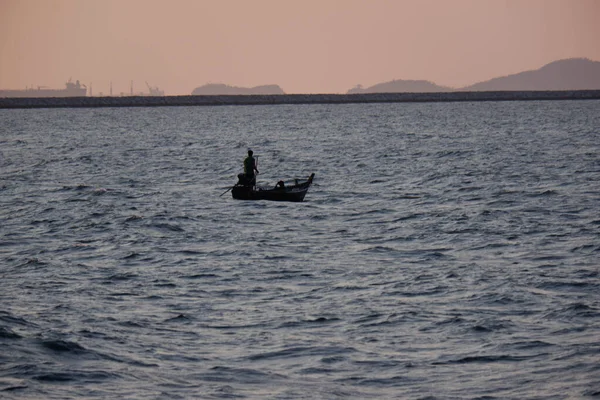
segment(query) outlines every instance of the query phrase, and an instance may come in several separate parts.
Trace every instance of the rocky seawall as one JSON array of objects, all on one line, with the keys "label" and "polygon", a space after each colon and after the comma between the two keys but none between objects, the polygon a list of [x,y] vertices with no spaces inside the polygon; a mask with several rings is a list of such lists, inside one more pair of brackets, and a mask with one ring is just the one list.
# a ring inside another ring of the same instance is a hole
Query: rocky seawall
[{"label": "rocky seawall", "polygon": [[114,97],[78,97],[56,98],[0,98],[0,108],[63,108],[94,107],[144,107],[167,106],[207,106],[230,105],[264,105],[287,104],[329,104],[362,103],[428,102],[497,101],[565,100],[581,100],[600,99],[600,90],[578,90],[576,91],[509,91],[487,92],[453,92],[431,93],[379,93],[357,94],[295,94],[273,95],[213,95],[152,97],[148,96]]}]

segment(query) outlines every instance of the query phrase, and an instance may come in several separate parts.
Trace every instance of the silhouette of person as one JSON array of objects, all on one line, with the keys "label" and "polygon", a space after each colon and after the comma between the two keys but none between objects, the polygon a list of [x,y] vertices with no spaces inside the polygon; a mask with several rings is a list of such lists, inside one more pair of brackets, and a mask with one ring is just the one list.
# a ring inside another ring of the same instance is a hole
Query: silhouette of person
[{"label": "silhouette of person", "polygon": [[256,160],[253,156],[253,151],[248,149],[248,155],[244,161],[244,172],[246,179],[248,183],[254,186],[256,181],[255,171],[257,175],[259,172],[256,164]]}]

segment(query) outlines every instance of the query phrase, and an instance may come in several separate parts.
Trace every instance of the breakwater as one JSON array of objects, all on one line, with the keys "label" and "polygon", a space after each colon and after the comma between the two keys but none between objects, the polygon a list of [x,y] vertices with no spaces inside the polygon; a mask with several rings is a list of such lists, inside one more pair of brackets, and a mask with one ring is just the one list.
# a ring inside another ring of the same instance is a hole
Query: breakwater
[{"label": "breakwater", "polygon": [[274,95],[212,95],[190,96],[166,96],[88,97],[44,98],[0,98],[0,108],[66,108],[89,107],[144,107],[167,106],[206,106],[229,105],[264,105],[287,104],[328,104],[361,103],[424,102],[520,101],[541,100],[579,100],[600,99],[600,90],[578,90],[574,91],[511,91],[489,92],[450,92],[428,93],[377,93],[355,94],[296,94]]}]

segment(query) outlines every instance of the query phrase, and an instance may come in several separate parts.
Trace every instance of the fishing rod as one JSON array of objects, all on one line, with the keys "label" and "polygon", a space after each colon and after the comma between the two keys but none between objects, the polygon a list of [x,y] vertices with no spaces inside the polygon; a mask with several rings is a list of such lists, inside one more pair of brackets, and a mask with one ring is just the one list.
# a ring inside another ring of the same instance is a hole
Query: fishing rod
[{"label": "fishing rod", "polygon": [[232,190],[234,186],[233,186],[229,188],[218,197],[221,197],[222,196],[231,190]]}]

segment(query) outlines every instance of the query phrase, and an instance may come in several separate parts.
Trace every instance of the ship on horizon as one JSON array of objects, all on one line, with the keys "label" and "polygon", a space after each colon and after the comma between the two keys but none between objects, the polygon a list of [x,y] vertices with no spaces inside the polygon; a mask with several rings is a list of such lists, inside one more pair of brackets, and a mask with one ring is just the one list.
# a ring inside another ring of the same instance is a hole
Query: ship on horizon
[{"label": "ship on horizon", "polygon": [[11,97],[24,98],[39,98],[62,97],[85,97],[87,93],[87,87],[79,82],[78,79],[74,84],[70,79],[66,83],[64,89],[50,89],[42,87],[34,88],[27,88],[23,90],[0,90],[0,98],[4,97],[7,98]]}]

